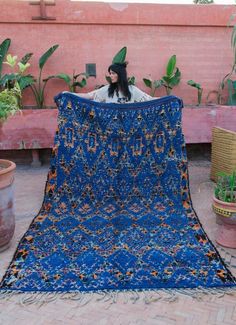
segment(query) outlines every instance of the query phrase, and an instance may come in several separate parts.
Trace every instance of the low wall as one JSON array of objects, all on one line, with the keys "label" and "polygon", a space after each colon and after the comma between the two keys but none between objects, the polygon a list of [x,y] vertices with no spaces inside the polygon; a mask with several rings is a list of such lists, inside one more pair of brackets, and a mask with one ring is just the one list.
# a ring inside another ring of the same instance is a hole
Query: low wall
[{"label": "low wall", "polygon": [[[95,85],[104,84],[106,70],[116,52],[125,45],[129,48],[127,58],[129,62],[128,69],[129,75],[135,75],[137,82],[137,86],[148,92],[141,79],[150,75],[155,79],[159,79],[165,72],[166,63],[171,55],[177,54],[177,64],[182,74],[181,84],[174,89],[173,94],[182,97],[185,103],[191,104],[196,102],[196,90],[186,84],[189,78],[201,83],[204,89],[203,102],[208,92],[217,88],[220,81],[225,74],[229,72],[233,58],[230,44],[231,28],[227,27],[231,14],[236,12],[235,6],[212,5],[180,5],[100,3],[73,2],[69,0],[55,0],[56,6],[47,6],[46,11],[48,16],[56,17],[56,20],[48,21],[40,21],[32,20],[33,16],[39,16],[39,6],[30,5],[28,1],[1,0],[0,35],[0,42],[7,37],[12,39],[12,44],[9,52],[20,57],[29,52],[34,52],[31,64],[30,72],[36,76],[38,72],[37,66],[39,57],[53,44],[61,45],[47,63],[44,70],[44,77],[62,72],[70,74],[75,70],[79,73],[85,71],[85,63],[96,63],[97,69],[97,78],[90,78],[85,91],[94,89]],[[52,105],[54,95],[67,88],[65,84],[58,80],[49,81],[46,91],[46,105]],[[24,104],[35,104],[30,90],[25,91],[24,96]],[[165,94],[164,89],[157,91],[157,97]]]},{"label": "low wall", "polygon": [[[54,109],[32,110],[23,110],[12,117],[0,127],[0,150],[40,149],[48,148],[52,148],[55,133],[57,126],[57,117],[58,111]],[[185,140],[187,144],[202,143],[211,143],[212,139],[212,130],[213,126],[218,126],[236,132],[236,125],[235,121],[236,111],[236,107],[220,106],[208,106],[204,107],[198,108],[185,107],[182,112],[183,132],[185,136]]]}]

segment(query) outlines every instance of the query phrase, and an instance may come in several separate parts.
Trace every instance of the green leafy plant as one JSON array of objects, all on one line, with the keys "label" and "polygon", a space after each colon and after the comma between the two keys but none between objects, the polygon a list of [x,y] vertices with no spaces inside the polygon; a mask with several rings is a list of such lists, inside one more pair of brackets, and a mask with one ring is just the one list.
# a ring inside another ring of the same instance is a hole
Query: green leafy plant
[{"label": "green leafy plant", "polygon": [[[28,62],[32,56],[34,54],[32,53],[27,53],[19,62],[17,56],[13,56],[10,54],[7,55],[7,53],[11,43],[11,39],[6,39],[1,43],[0,48],[0,89],[2,90],[6,88],[10,89],[10,88],[14,87],[15,81],[17,81],[21,90],[22,90],[34,83],[34,79],[32,75],[28,74],[26,76],[25,72],[28,68],[30,65]],[[2,76],[2,72],[3,64],[7,65],[12,69],[11,73],[7,73],[3,75]],[[5,55],[6,57],[6,61],[4,61]]]},{"label": "green leafy plant", "polygon": [[38,108],[43,108],[45,100],[45,88],[49,79],[45,78],[44,80],[42,77],[43,68],[48,60],[56,50],[59,46],[60,45],[54,45],[45,52],[40,58],[38,64],[39,70],[39,74],[35,82],[35,83],[30,86],[33,92]]},{"label": "green leafy plant", "polygon": [[87,84],[87,80],[89,76],[88,74],[84,73],[75,74],[75,72],[74,71],[72,76],[64,73],[61,73],[56,75],[50,76],[43,80],[45,83],[49,81],[51,79],[55,78],[63,80],[68,85],[69,89],[69,91],[74,92],[76,92],[76,89],[85,87]]},{"label": "green leafy plant", "polygon": [[112,64],[119,63],[124,63],[126,59],[127,49],[126,45],[125,47],[124,47],[118,51],[118,53],[113,57]]},{"label": "green leafy plant", "polygon": [[6,88],[10,89],[10,88],[14,87],[16,80],[21,90],[26,89],[24,88],[28,87],[33,84],[35,80],[34,80],[33,76],[29,74],[25,75],[26,70],[30,67],[30,63],[28,63],[28,62],[32,55],[32,53],[27,53],[18,63],[17,60],[17,56],[13,56],[10,54],[7,55],[7,60],[2,63],[7,65],[11,68],[12,72],[8,74],[6,74],[2,77],[0,82],[1,88],[5,89]]},{"label": "green leafy plant", "polygon": [[132,77],[128,77],[128,84],[131,85],[135,85],[136,83],[136,79],[133,75]]},{"label": "green leafy plant", "polygon": [[151,90],[151,94],[153,97],[156,91],[156,90],[162,86],[164,86],[166,90],[167,95],[170,95],[173,88],[173,87],[178,85],[180,81],[181,77],[181,73],[179,69],[179,68],[176,67],[176,55],[173,55],[169,60],[166,67],[166,75],[162,76],[163,77],[159,80],[154,80],[154,81],[150,78],[144,78],[143,80],[146,86],[150,88]]},{"label": "green leafy plant", "polygon": [[236,173],[235,171],[230,174],[222,173],[224,172],[218,173],[217,184],[214,190],[215,197],[220,200],[225,202],[236,203]]},{"label": "green leafy plant", "polygon": [[151,89],[150,95],[153,96],[155,96],[156,90],[162,86],[164,85],[164,81],[162,80],[153,80],[150,78],[143,78],[143,81],[146,86]]},{"label": "green leafy plant", "polygon": [[[28,62],[32,55],[32,53],[29,53],[23,57],[19,62],[17,59],[17,57],[7,53],[11,43],[10,39],[6,39],[1,43],[0,48],[0,73],[1,71],[0,80],[0,122],[3,123],[9,116],[14,114],[19,111],[22,105],[21,101],[22,95],[22,90],[34,81],[32,76],[24,74],[30,65]],[[9,66],[13,73],[2,75],[2,70],[3,64]],[[4,60],[6,55],[6,62]]]},{"label": "green leafy plant", "polygon": [[221,105],[223,96],[222,95],[225,88],[227,85],[228,91],[228,95],[227,104],[230,105],[236,105],[236,81],[232,80],[232,76],[235,74],[236,66],[236,24],[233,28],[231,36],[231,47],[233,51],[234,55],[233,63],[230,72],[225,75],[221,81],[219,85],[218,90],[214,90],[209,92],[207,98],[212,94],[215,94],[217,98],[217,103]]},{"label": "green leafy plant", "polygon": [[9,48],[11,43],[11,40],[9,39],[5,39],[0,45],[0,82],[2,78],[2,73],[3,63]]},{"label": "green leafy plant", "polygon": [[163,81],[163,84],[166,89],[167,95],[171,94],[171,92],[174,86],[177,86],[179,83],[181,78],[181,74],[180,70],[176,66],[176,55],[173,55],[169,60],[166,69],[166,75],[163,76],[161,80]]},{"label": "green leafy plant", "polygon": [[9,89],[7,88],[1,91],[0,94],[0,122],[4,122],[9,116],[14,114],[18,111],[20,110],[21,94],[21,90],[19,85],[17,81],[16,81],[13,87]]},{"label": "green leafy plant", "polygon": [[202,96],[203,90],[202,86],[198,83],[194,82],[196,81],[190,80],[186,83],[189,85],[197,89],[198,105],[200,105],[202,100]]}]

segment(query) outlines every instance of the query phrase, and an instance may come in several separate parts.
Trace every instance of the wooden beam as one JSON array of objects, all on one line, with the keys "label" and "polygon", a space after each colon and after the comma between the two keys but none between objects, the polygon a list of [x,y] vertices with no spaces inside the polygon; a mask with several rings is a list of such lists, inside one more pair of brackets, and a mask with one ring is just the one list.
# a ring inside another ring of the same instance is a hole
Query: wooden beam
[{"label": "wooden beam", "polygon": [[56,20],[56,18],[55,17],[51,17],[47,16],[46,10],[46,6],[54,6],[56,5],[54,1],[52,2],[45,2],[44,0],[40,0],[38,1],[31,2],[28,4],[33,5],[39,5],[40,7],[40,16],[34,16],[33,15],[32,20]]}]

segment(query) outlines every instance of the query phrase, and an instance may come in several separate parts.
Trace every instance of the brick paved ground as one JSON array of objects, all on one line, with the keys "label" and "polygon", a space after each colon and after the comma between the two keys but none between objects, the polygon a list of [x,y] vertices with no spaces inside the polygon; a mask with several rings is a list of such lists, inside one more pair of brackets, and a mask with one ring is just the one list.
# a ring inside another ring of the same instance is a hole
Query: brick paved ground
[{"label": "brick paved ground", "polygon": [[[170,303],[158,301],[147,305],[143,300],[138,300],[135,305],[130,302],[126,303],[121,297],[116,304],[110,304],[110,302],[98,302],[94,301],[84,306],[79,306],[78,302],[69,300],[57,300],[47,305],[40,306],[36,305],[32,305],[24,307],[20,306],[18,299],[7,301],[0,300],[0,325],[7,325],[13,324],[22,325],[46,325],[69,324],[82,325],[109,325],[129,325],[136,324],[155,325],[184,324],[188,325],[221,324],[236,324],[236,296],[226,296],[219,298],[214,297],[205,299],[201,301],[194,300],[190,297],[180,296],[177,301]],[[48,166],[37,168],[31,168],[27,166],[18,166],[16,174],[15,187],[16,225],[16,229],[14,238],[9,249],[0,254],[0,278],[2,277],[11,259],[19,240],[28,227],[32,219],[38,211],[42,202],[44,187],[48,170]],[[214,235],[216,228],[215,217],[211,209],[211,197],[213,192],[214,184],[209,181],[209,177],[210,163],[205,160],[195,161],[189,162],[190,182],[193,205],[210,237],[214,242]],[[227,250],[231,253],[236,254],[235,250]]]}]

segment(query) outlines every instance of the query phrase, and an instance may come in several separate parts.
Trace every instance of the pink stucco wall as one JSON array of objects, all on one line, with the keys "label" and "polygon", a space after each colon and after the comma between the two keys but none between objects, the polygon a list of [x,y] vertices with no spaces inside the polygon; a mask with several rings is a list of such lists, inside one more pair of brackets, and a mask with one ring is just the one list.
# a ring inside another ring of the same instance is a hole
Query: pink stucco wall
[{"label": "pink stucco wall", "polygon": [[[30,70],[32,74],[37,75],[37,62],[42,53],[54,44],[60,44],[59,48],[47,63],[44,70],[45,76],[62,72],[71,74],[74,68],[77,72],[85,71],[85,63],[97,63],[97,79],[89,78],[86,90],[92,90],[96,85],[105,83],[105,77],[106,70],[116,52],[125,45],[128,47],[128,73],[136,77],[137,86],[149,92],[141,80],[150,74],[155,79],[160,78],[165,72],[165,67],[168,59],[172,54],[177,54],[177,64],[182,73],[182,79],[180,85],[172,93],[183,98],[185,103],[191,104],[196,102],[196,90],[186,84],[187,80],[192,79],[201,83],[204,89],[204,101],[208,91],[216,89],[221,79],[230,69],[233,57],[230,45],[231,28],[227,27],[231,14],[236,12],[235,6],[212,5],[188,5],[120,4],[73,2],[69,0],[56,0],[56,6],[47,6],[47,15],[56,17],[56,21],[32,21],[32,16],[39,16],[39,7],[30,5],[27,1],[1,0],[0,27],[0,41],[8,37],[12,39],[10,53],[22,56],[27,52],[34,52]],[[47,105],[51,105],[55,94],[65,89],[65,84],[61,81],[50,81],[47,90]],[[33,104],[34,102],[31,92],[27,90],[24,96],[24,104]],[[160,96],[165,94],[164,89],[156,94]]]}]

